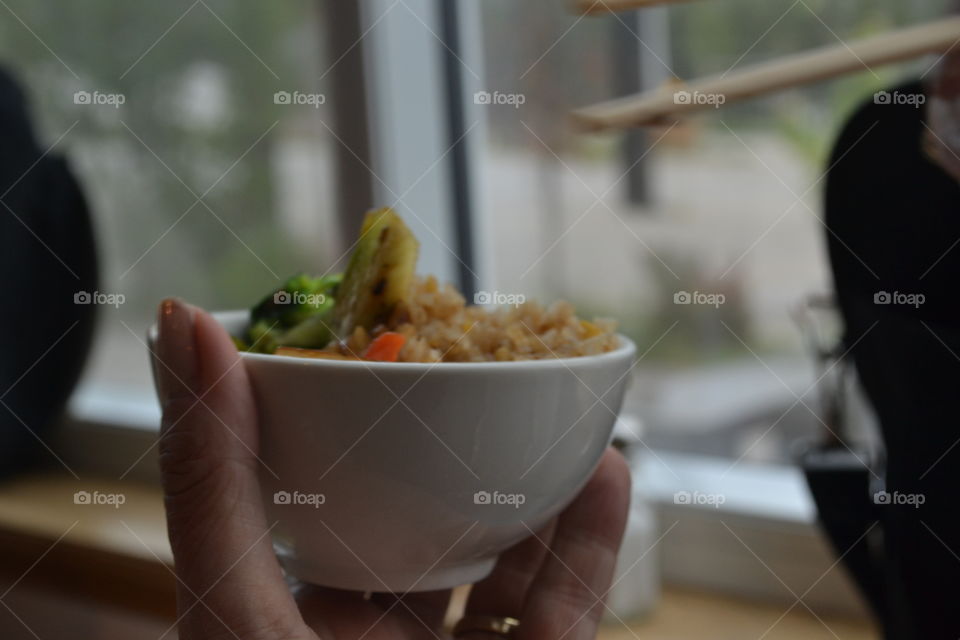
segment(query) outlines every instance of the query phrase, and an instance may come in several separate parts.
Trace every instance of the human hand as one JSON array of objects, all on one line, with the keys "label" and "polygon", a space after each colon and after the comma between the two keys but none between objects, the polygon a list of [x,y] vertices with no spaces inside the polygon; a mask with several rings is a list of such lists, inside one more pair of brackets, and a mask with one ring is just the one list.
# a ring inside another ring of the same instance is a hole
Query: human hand
[{"label": "human hand", "polygon": [[[239,638],[246,640],[419,639],[444,637],[443,622],[450,600],[450,590],[402,594],[372,594],[287,583],[273,551],[258,481],[259,436],[254,395],[237,351],[223,328],[208,313],[177,300],[165,300],[160,307],[158,339],[155,348],[154,371],[163,412],[159,448],[169,536],[175,560],[179,637],[183,640]],[[516,618],[521,622],[510,637],[523,640],[595,638],[603,606],[601,599],[610,585],[629,505],[630,482],[626,465],[619,453],[608,449],[588,484],[571,505],[545,528],[502,554],[492,574],[472,587],[465,614]],[[498,636],[476,630],[458,637],[477,640]]]}]

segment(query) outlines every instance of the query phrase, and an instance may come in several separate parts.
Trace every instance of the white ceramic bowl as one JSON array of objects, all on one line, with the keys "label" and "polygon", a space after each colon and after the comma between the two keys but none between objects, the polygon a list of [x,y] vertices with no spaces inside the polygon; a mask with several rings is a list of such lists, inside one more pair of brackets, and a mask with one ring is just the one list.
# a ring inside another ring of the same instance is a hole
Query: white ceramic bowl
[{"label": "white ceramic bowl", "polygon": [[[305,582],[360,591],[433,590],[473,582],[489,574],[498,554],[538,529],[570,502],[591,475],[610,440],[636,349],[623,335],[619,349],[605,354],[565,359],[498,363],[384,363],[312,359],[245,353],[241,354],[256,395],[261,427],[262,488],[269,521],[274,523],[274,545],[285,569]],[[246,311],[214,314],[230,333],[238,335],[246,328]]]}]

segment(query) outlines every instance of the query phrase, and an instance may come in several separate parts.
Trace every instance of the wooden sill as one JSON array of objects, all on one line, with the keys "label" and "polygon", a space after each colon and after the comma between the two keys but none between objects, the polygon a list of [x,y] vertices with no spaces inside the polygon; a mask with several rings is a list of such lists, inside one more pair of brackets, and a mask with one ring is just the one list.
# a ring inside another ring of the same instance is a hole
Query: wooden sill
[{"label": "wooden sill", "polygon": [[[132,617],[152,621],[155,638],[175,620],[175,580],[171,572],[172,560],[166,534],[161,491],[155,486],[99,479],[77,479],[66,475],[37,474],[0,482],[0,593],[9,589],[10,597],[0,597],[6,603],[18,592],[45,593],[48,601],[69,601],[103,608],[112,618]],[[664,640],[699,638],[742,638],[763,636],[771,640],[814,639],[866,640],[879,637],[867,621],[825,617],[820,621],[799,604],[784,614],[785,606],[763,605],[735,597],[667,587],[657,610],[645,620],[633,622],[628,627],[615,623],[605,626],[600,635],[600,640],[625,640],[640,637]],[[126,501],[119,507],[74,503],[76,491],[122,494]],[[467,591],[460,589],[452,604],[453,617],[462,604]],[[77,635],[39,634],[46,640]],[[125,636],[105,633],[87,638]]]},{"label": "wooden sill", "polygon": [[[155,487],[105,480],[77,480],[70,475],[27,475],[0,483],[0,579],[9,591],[31,590],[47,592],[55,596],[66,596],[95,605],[119,609],[143,616],[173,621],[175,617],[175,579],[171,571],[172,558],[166,536],[161,493]],[[73,496],[77,491],[122,494],[126,500],[121,507],[76,503]]]}]

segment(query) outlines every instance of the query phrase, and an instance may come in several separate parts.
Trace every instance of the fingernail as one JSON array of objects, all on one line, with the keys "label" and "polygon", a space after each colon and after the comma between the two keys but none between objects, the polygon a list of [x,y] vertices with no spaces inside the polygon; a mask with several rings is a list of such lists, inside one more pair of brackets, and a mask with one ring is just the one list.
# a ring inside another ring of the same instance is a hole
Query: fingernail
[{"label": "fingernail", "polygon": [[158,311],[158,337],[155,352],[154,372],[156,377],[161,406],[164,407],[176,398],[184,396],[193,396],[197,389],[199,377],[193,315],[193,309],[180,299],[170,298],[162,302]]}]

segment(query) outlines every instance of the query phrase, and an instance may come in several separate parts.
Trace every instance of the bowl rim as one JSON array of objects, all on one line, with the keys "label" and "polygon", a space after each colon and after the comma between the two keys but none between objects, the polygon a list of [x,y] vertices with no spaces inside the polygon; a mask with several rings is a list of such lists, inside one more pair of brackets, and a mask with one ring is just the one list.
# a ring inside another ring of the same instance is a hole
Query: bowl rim
[{"label": "bowl rim", "polygon": [[[631,339],[620,333],[616,333],[619,343],[617,349],[599,354],[534,360],[472,362],[384,362],[360,360],[343,360],[314,358],[245,352],[240,352],[241,358],[255,362],[264,362],[329,369],[369,369],[399,372],[423,372],[438,368],[448,371],[505,368],[513,370],[520,369],[544,369],[582,367],[580,366],[611,364],[624,358],[632,358],[636,352],[636,345]],[[244,319],[250,311],[242,309],[211,311],[210,315],[227,329],[229,324],[234,324]],[[156,339],[157,327],[155,323],[148,330],[148,342],[152,348]]]}]

